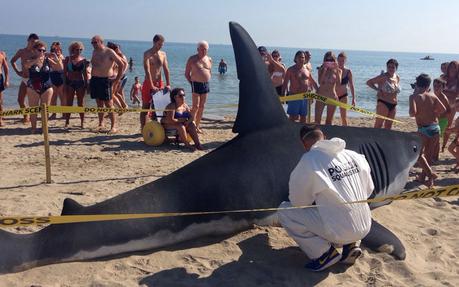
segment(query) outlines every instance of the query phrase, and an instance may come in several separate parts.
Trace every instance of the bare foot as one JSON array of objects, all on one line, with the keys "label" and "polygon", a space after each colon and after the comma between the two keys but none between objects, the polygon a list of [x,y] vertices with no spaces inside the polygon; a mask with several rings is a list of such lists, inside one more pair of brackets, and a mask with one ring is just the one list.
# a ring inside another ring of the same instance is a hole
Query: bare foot
[{"label": "bare foot", "polygon": [[106,133],[111,134],[115,134],[119,131],[115,128],[112,128]]},{"label": "bare foot", "polygon": [[418,174],[415,178],[415,181],[417,181],[421,183],[425,183],[425,179],[426,175],[423,173]]},{"label": "bare foot", "polygon": [[3,125],[3,122],[0,118],[0,127],[4,126]]},{"label": "bare foot", "polygon": [[430,188],[433,187],[434,183],[434,180],[438,178],[438,176],[434,173],[432,173],[428,178],[425,183],[426,186]]},{"label": "bare foot", "polygon": [[203,134],[203,132],[200,128],[196,128],[197,133],[199,134]]},{"label": "bare foot", "polygon": [[193,152],[197,149],[195,147],[189,144],[185,144],[185,148],[189,149],[192,153]]},{"label": "bare foot", "polygon": [[24,116],[23,121],[22,119],[23,124],[27,124],[30,123],[30,119],[29,116]]}]

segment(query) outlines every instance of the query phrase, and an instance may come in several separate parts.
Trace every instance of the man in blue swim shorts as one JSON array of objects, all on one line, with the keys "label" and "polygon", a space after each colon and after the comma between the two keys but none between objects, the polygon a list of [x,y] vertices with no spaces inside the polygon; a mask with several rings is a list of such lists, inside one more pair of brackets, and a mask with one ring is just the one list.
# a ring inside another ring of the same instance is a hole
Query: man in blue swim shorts
[{"label": "man in blue swim shorts", "polygon": [[[303,51],[297,51],[295,55],[294,60],[295,64],[288,68],[284,78],[282,89],[282,95],[285,95],[286,93],[291,94],[304,93],[312,90],[312,86],[317,89],[317,86],[315,82],[312,78],[311,72],[305,67],[306,59],[305,55]],[[287,113],[291,121],[298,121],[302,123],[306,123],[306,118],[308,109],[307,108],[308,103],[306,99],[302,99],[304,100],[290,101],[288,103]]]},{"label": "man in blue swim shorts", "polygon": [[416,83],[414,92],[409,99],[410,106],[409,111],[410,116],[415,117],[418,128],[418,132],[423,141],[423,147],[418,162],[422,169],[422,173],[418,176],[418,180],[424,183],[430,188],[433,184],[433,180],[437,177],[433,172],[430,166],[433,162],[436,145],[438,144],[440,132],[440,128],[438,124],[438,117],[446,111],[445,107],[435,94],[431,93],[430,90],[431,78],[426,74],[420,74],[416,79]]}]

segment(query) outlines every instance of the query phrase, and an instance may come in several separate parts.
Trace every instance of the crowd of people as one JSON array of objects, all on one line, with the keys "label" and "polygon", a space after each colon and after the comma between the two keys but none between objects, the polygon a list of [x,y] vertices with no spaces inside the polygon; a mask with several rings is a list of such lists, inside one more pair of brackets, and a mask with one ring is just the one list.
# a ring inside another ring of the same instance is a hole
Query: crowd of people
[{"label": "crowd of people", "polygon": [[[86,59],[82,54],[85,48],[82,42],[72,42],[68,48],[68,56],[64,56],[60,42],[53,42],[47,52],[47,44],[40,40],[37,34],[31,33],[28,38],[26,47],[18,50],[10,61],[13,71],[22,78],[18,94],[18,103],[21,108],[26,107],[26,98],[30,106],[35,106],[41,103],[52,105],[72,106],[76,97],[77,106],[83,107],[87,91],[95,99],[98,107],[127,108],[124,91],[127,80],[126,71],[132,70],[133,60],[126,57],[118,44],[111,42],[105,44],[103,38],[97,35],[90,40],[93,50],[91,60]],[[322,64],[318,67],[316,80],[311,63],[311,52],[298,50],[293,59],[294,64],[287,68],[282,61],[280,51],[274,50],[270,53],[265,46],[260,46],[258,50],[266,65],[273,85],[279,95],[288,95],[313,91],[321,95],[348,104],[350,94],[352,105],[356,105],[357,100],[352,70],[346,66],[347,56],[344,52],[339,53],[337,58],[332,51],[325,53]],[[458,131],[454,122],[459,92],[459,62],[453,61],[441,65],[442,75],[434,81],[433,91],[429,86],[425,92],[432,99],[436,99],[444,109],[435,108],[437,101],[421,105],[417,100],[410,101],[410,115],[415,117],[419,127],[419,133],[425,142],[425,167],[424,171],[429,183],[436,175],[430,171],[430,166],[446,148],[459,160],[459,145],[457,137],[448,145],[451,134]],[[129,94],[132,104],[147,109],[155,109],[153,95],[159,91],[171,91],[170,73],[166,52],[162,50],[164,43],[164,37],[158,34],[153,37],[153,46],[143,54],[143,65],[145,76],[142,84],[137,76]],[[208,55],[209,43],[202,41],[197,44],[197,53],[188,58],[185,68],[185,77],[192,89],[192,104],[190,112],[196,127],[197,134],[203,133],[200,124],[210,88],[209,83],[212,73],[212,60]],[[376,91],[376,113],[388,119],[376,118],[373,127],[391,129],[397,111],[398,95],[400,91],[400,78],[397,74],[398,64],[397,59],[389,59],[386,64],[387,70],[367,81],[367,86]],[[305,123],[314,103],[314,122],[320,125],[325,111],[325,124],[333,124],[336,106],[326,105],[322,101],[299,100],[287,102],[287,113],[290,120]],[[4,52],[0,52],[0,110],[3,98],[1,91],[9,87],[10,78],[7,57]],[[154,121],[159,117],[168,117],[167,111],[163,115],[141,112],[139,118],[141,131],[149,117]],[[30,122],[32,134],[37,131],[37,115],[24,115],[24,123]],[[109,112],[110,126],[109,133],[117,133],[117,115]],[[339,107],[342,126],[348,125],[347,110]],[[220,74],[227,73],[227,64],[222,58],[217,68]],[[103,113],[99,113],[98,131],[103,131],[105,117]],[[422,89],[413,83],[413,100]],[[69,113],[64,113],[65,127],[69,126],[71,117]],[[424,118],[425,110],[437,112],[429,118]],[[80,113],[80,127],[84,127],[84,113]],[[52,114],[49,119],[55,119],[57,114]],[[453,169],[459,172],[459,163]],[[0,125],[4,125],[1,117]],[[196,146],[202,147],[196,142]]]},{"label": "crowd of people", "polygon": [[[29,106],[37,106],[43,103],[50,105],[58,105],[58,100],[61,106],[72,106],[76,97],[78,107],[83,107],[87,91],[96,102],[98,107],[115,108],[127,108],[124,91],[127,80],[126,73],[128,69],[132,71],[133,62],[132,58],[127,59],[118,44],[112,42],[104,43],[104,39],[98,35],[94,36],[91,40],[93,51],[91,59],[87,60],[82,53],[85,48],[82,42],[76,41],[69,44],[68,51],[68,56],[64,56],[60,42],[53,42],[47,52],[47,44],[41,40],[37,34],[33,33],[28,36],[26,47],[18,50],[10,61],[13,71],[22,78],[18,93],[18,103],[21,109],[26,107],[26,98]],[[144,53],[143,62],[145,77],[142,85],[137,76],[129,94],[132,104],[140,106],[144,109],[155,109],[153,95],[161,90],[167,92],[171,90],[170,77],[166,53],[161,50],[164,43],[164,37],[158,34],[153,37],[153,46]],[[202,133],[200,124],[208,94],[210,90],[209,83],[211,76],[212,60],[207,54],[209,46],[207,42],[202,41],[197,44],[197,53],[189,58],[186,64],[185,76],[192,88],[192,107],[189,114],[189,118],[183,120],[183,115],[177,125],[186,125],[186,130],[190,130],[188,121],[192,119],[197,133]],[[0,52],[0,112],[3,107],[3,90],[10,86],[9,69],[6,52]],[[23,123],[31,122],[31,133],[35,133],[37,129],[37,114],[24,115]],[[117,118],[115,113],[107,113],[111,123],[108,133],[117,133]],[[105,113],[98,113],[99,123],[96,130],[100,132],[104,129]],[[166,110],[162,116],[169,123],[175,120],[178,110],[170,116]],[[147,118],[147,113],[143,111],[140,115],[140,128],[143,129]],[[202,149],[197,135],[191,135],[197,149]],[[64,113],[65,127],[69,127],[70,121],[70,113]],[[80,113],[80,128],[84,127],[84,113]],[[157,116],[155,112],[149,113],[151,120],[156,120]],[[56,119],[56,114],[51,114],[50,119]],[[176,103],[175,99],[171,96],[172,104]],[[0,126],[4,124],[0,116]],[[184,141],[187,147],[188,142]],[[180,105],[175,108],[180,109]]]},{"label": "crowd of people", "polygon": [[[413,93],[410,99],[410,116],[414,117],[418,126],[418,132],[423,141],[423,149],[418,163],[422,168],[422,173],[416,178],[428,186],[432,186],[436,176],[431,167],[434,162],[438,160],[440,151],[443,152],[448,145],[448,151],[456,158],[456,163],[452,170],[457,173],[459,172],[459,116],[455,121],[455,115],[459,107],[459,62],[454,61],[440,65],[442,74],[433,81],[433,89],[430,88],[432,80],[428,75],[422,74],[417,77],[416,83],[412,84]],[[267,67],[273,85],[279,96],[289,95],[314,91],[321,95],[348,104],[349,90],[352,97],[351,104],[356,106],[356,96],[352,71],[346,67],[347,55],[342,51],[337,57],[330,51],[325,53],[322,64],[318,67],[317,80],[315,80],[311,63],[311,53],[307,51],[297,51],[293,60],[294,64],[288,68],[282,63],[280,54],[278,50],[274,50],[270,53],[264,46],[260,46],[258,50]],[[365,83],[376,92],[376,113],[384,117],[375,119],[374,128],[380,128],[391,129],[396,112],[400,90],[400,78],[397,73],[399,62],[395,59],[389,59],[386,63],[387,70],[369,80]],[[311,101],[306,99],[287,102],[287,113],[290,120],[306,123]],[[335,105],[327,105],[320,101],[315,101],[314,122],[321,125],[323,111],[327,108],[325,124],[333,124],[336,107]],[[341,125],[348,125],[346,109],[340,108]],[[455,138],[448,144],[452,133],[456,134]],[[440,146],[440,138],[442,138],[442,142]]]}]

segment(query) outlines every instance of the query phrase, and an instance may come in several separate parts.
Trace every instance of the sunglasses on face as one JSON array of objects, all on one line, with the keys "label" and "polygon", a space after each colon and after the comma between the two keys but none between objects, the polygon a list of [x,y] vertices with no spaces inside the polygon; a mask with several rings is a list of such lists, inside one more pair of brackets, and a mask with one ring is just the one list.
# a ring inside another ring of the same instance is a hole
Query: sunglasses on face
[{"label": "sunglasses on face", "polygon": [[45,52],[47,50],[45,49],[35,49],[40,52]]},{"label": "sunglasses on face", "polygon": [[97,44],[99,42],[95,41],[91,41],[91,44]]},{"label": "sunglasses on face", "polygon": [[180,97],[185,97],[185,94],[178,94],[175,96]]}]

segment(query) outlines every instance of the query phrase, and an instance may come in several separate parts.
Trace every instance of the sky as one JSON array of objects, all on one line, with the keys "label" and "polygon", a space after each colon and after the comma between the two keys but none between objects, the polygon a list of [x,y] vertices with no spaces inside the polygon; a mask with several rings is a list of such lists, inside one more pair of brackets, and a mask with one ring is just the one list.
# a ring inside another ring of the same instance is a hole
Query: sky
[{"label": "sky", "polygon": [[281,47],[312,48],[351,50],[392,51],[445,53],[459,53],[459,40],[457,29],[459,25],[459,0],[348,0],[344,1],[332,0],[323,1],[297,0],[167,0],[160,1],[134,0],[44,0],[36,1],[0,0],[0,34],[12,34],[27,35],[32,32],[47,36],[76,37],[89,38],[97,33],[109,39],[151,41],[154,34],[162,34],[169,42],[194,43],[205,39],[211,44],[230,44],[228,21],[238,21],[249,33],[257,45]]}]

